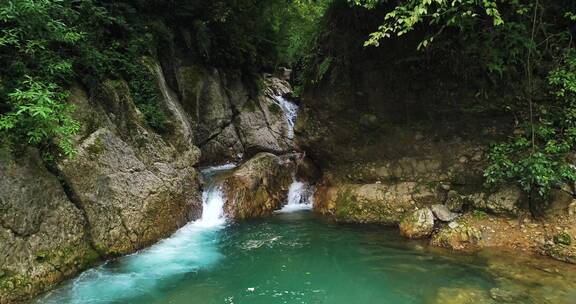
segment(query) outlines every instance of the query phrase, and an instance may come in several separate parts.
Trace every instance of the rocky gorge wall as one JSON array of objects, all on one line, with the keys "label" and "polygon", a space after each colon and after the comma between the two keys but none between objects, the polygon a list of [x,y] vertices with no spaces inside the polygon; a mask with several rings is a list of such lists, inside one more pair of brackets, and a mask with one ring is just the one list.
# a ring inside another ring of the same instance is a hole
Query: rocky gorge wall
[{"label": "rocky gorge wall", "polygon": [[561,251],[565,256],[561,260],[574,260],[576,247],[555,242],[559,234],[574,235],[576,228],[574,189],[569,185],[558,185],[547,202],[548,208],[542,219],[535,221],[526,210],[527,198],[515,185],[506,185],[499,188],[486,188],[483,172],[487,164],[490,144],[506,137],[514,129],[514,118],[504,112],[477,108],[478,104],[486,104],[486,98],[511,98],[504,92],[486,92],[487,84],[480,78],[461,79],[432,52],[416,52],[418,37],[409,34],[401,40],[389,39],[378,48],[362,48],[363,40],[368,34],[363,18],[340,15],[335,10],[328,17],[334,19],[330,33],[339,33],[325,39],[321,45],[319,63],[331,58],[330,66],[322,78],[307,86],[302,97],[299,117],[295,128],[297,143],[322,170],[315,197],[315,210],[340,222],[384,224],[400,228],[402,235],[412,238],[432,238],[432,244],[459,250],[486,247],[494,247],[557,256],[554,252]]},{"label": "rocky gorge wall", "polygon": [[83,126],[75,139],[77,156],[71,159],[58,159],[53,162],[45,162],[37,149],[3,150],[0,154],[0,303],[22,302],[89,267],[105,259],[132,253],[168,236],[188,222],[199,217],[202,210],[201,194],[202,182],[197,169],[200,165],[218,164],[239,160],[261,152],[285,153],[294,149],[287,122],[275,98],[291,92],[289,83],[272,76],[253,76],[262,87],[256,89],[243,80],[239,72],[227,71],[190,64],[183,55],[161,64],[149,58],[143,60],[143,68],[153,76],[161,107],[166,114],[169,127],[168,132],[159,132],[150,127],[135,103],[127,83],[122,79],[106,81],[89,93],[80,85],[73,86],[70,101],[76,108],[74,116]]}]

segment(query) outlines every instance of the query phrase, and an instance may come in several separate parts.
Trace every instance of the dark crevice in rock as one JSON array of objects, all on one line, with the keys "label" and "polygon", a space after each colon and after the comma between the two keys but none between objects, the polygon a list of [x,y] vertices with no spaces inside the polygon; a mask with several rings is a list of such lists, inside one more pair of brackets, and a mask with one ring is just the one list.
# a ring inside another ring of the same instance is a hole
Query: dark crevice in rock
[{"label": "dark crevice in rock", "polygon": [[235,117],[233,116],[230,122],[227,123],[221,127],[219,129],[217,132],[210,136],[205,140],[199,143],[199,147],[202,147],[209,143],[211,141],[220,136],[222,132],[231,125],[233,125],[233,121]]},{"label": "dark crevice in rock", "polygon": [[97,246],[95,245],[91,234],[92,228],[86,211],[82,205],[78,196],[75,192],[73,188],[67,180],[64,174],[59,169],[56,164],[45,164],[45,166],[50,173],[54,175],[61,185],[64,192],[69,201],[80,211],[84,219],[86,243],[96,252],[97,252],[99,256],[103,257],[106,255],[99,250]]},{"label": "dark crevice in rock", "polygon": [[0,221],[0,227],[8,231],[9,231],[16,237],[23,239],[28,238],[38,232],[36,231],[29,233],[21,233],[12,228],[7,226],[3,221]]},{"label": "dark crevice in rock", "polygon": [[226,96],[226,101],[230,107],[232,114],[229,121],[221,126],[217,132],[210,136],[205,140],[201,141],[198,145],[201,149],[213,140],[217,138],[229,127],[233,127],[235,133],[238,138],[238,141],[242,147],[242,151],[245,151],[246,146],[242,139],[239,135],[238,128],[235,123],[240,114],[240,110],[230,101],[232,100],[231,91],[226,85],[226,83],[223,78],[222,73],[218,72],[218,77],[221,85]]}]

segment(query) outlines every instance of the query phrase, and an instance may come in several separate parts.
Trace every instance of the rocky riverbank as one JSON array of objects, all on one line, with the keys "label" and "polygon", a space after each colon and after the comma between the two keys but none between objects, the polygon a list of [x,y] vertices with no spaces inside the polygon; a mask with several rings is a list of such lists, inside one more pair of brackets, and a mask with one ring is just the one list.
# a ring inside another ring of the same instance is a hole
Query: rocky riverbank
[{"label": "rocky riverbank", "polygon": [[[73,86],[70,101],[75,107],[74,118],[80,122],[82,128],[75,140],[77,155],[71,159],[58,158],[46,161],[35,149],[3,150],[0,156],[0,303],[22,302],[89,267],[107,259],[131,253],[148,246],[166,237],[201,214],[201,185],[197,167],[204,164],[214,164],[247,159],[260,152],[286,153],[294,150],[290,126],[276,98],[291,94],[289,83],[271,75],[251,75],[260,88],[242,81],[242,74],[189,64],[185,53],[180,52],[168,61],[158,62],[149,58],[143,60],[142,66],[156,82],[155,86],[161,109],[167,116],[168,130],[159,131],[149,126],[134,102],[133,95],[124,79],[108,80],[89,92],[80,85]],[[270,170],[257,179],[274,199],[270,207],[276,207],[284,197],[280,194],[291,180],[290,173],[282,180],[282,186],[269,183],[278,170]],[[276,164],[276,156],[269,154]]]}]

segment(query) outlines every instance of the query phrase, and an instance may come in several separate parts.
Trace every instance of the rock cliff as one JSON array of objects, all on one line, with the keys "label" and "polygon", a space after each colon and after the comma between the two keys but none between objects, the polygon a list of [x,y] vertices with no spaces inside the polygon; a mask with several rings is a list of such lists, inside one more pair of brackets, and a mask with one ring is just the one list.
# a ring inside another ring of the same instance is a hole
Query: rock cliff
[{"label": "rock cliff", "polygon": [[[283,153],[294,149],[288,121],[281,110],[277,98],[290,93],[289,84],[272,76],[244,75],[260,85],[256,88],[245,81],[240,73],[199,66],[175,57],[166,65],[145,57],[141,67],[150,74],[158,99],[158,108],[166,114],[168,129],[162,132],[150,127],[136,105],[128,83],[121,79],[105,81],[89,92],[80,85],[73,85],[70,101],[75,107],[74,118],[80,122],[81,130],[75,140],[77,155],[71,159],[57,158],[51,161],[45,161],[37,150],[17,147],[14,151],[2,150],[0,161],[0,303],[20,302],[49,289],[55,284],[104,259],[132,253],[168,236],[186,223],[200,216],[202,208],[197,166],[237,161],[261,152]],[[264,172],[261,184],[266,185],[270,172]],[[271,189],[276,200],[280,199],[278,189]]]}]

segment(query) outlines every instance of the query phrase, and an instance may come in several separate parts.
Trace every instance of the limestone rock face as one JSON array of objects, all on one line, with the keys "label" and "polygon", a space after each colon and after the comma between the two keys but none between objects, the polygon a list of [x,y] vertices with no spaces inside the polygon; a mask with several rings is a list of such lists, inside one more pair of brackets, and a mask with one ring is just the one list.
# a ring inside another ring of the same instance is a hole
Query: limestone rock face
[{"label": "limestone rock face", "polygon": [[127,83],[121,80],[106,81],[89,96],[78,86],[73,87],[70,102],[76,106],[75,117],[83,127],[75,139],[77,154],[73,159],[57,159],[48,167],[33,150],[23,153],[3,152],[0,162],[0,304],[24,300],[48,289],[55,284],[75,274],[97,260],[134,252],[167,237],[180,227],[201,214],[201,201],[196,167],[201,151],[193,144],[194,130],[175,93],[168,88],[161,69],[152,62],[150,72],[156,74],[160,100],[159,107],[167,113],[172,131],[161,135],[149,127],[133,101]]},{"label": "limestone rock face", "polygon": [[434,194],[416,183],[405,182],[407,183],[389,184],[349,184],[321,185],[317,186],[317,191],[315,197],[315,210],[320,213],[334,216],[336,220],[344,222],[367,223],[376,223],[388,225],[395,225],[399,223],[403,217],[411,211],[420,206],[426,201],[433,198]]},{"label": "limestone rock face", "polygon": [[36,150],[30,149],[15,157],[12,152],[0,151],[0,303],[23,302],[31,295],[45,291],[54,284],[67,278],[98,260],[99,256],[91,247],[86,229],[88,224],[82,212],[70,201],[58,179],[46,169]]},{"label": "limestone rock face", "polygon": [[[189,142],[185,145],[171,145],[166,139],[147,128],[133,102],[126,84],[121,81],[109,82],[103,84],[98,94],[90,102],[78,91],[71,101],[84,110],[78,114],[80,122],[92,121],[93,130],[86,130],[79,137],[77,146],[78,154],[74,159],[59,161],[58,166],[60,177],[65,181],[78,204],[85,212],[89,224],[90,234],[95,247],[103,256],[112,256],[130,253],[153,243],[160,239],[169,235],[178,228],[199,215],[201,211],[201,203],[198,190],[197,173],[193,166],[198,162],[199,150]],[[176,125],[185,126],[185,122],[176,121]]]},{"label": "limestone rock face", "polygon": [[407,238],[414,239],[418,239],[427,237],[431,235],[433,231],[434,225],[434,216],[432,212],[429,208],[424,208],[415,211],[409,215],[404,218],[400,223],[400,234]]},{"label": "limestone rock face", "polygon": [[178,88],[181,96],[184,109],[191,118],[196,129],[195,141],[202,150],[201,163],[211,164],[242,160],[245,155],[250,156],[261,152],[284,153],[294,149],[294,144],[289,131],[289,123],[277,101],[277,97],[289,95],[292,91],[290,86],[287,82],[271,76],[263,78],[264,89],[259,91],[252,90],[242,81],[240,76],[214,69],[210,70],[185,64],[181,64],[177,69]]},{"label": "limestone rock face", "polygon": [[286,202],[288,189],[292,181],[292,171],[294,170],[292,162],[269,153],[260,153],[249,160],[233,171],[223,182],[223,189],[226,199],[224,207],[224,212],[229,219],[243,219],[260,217],[271,214],[273,211],[281,208],[282,204]]}]

